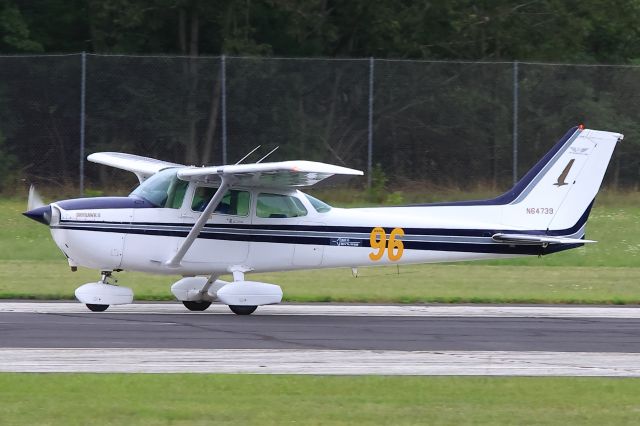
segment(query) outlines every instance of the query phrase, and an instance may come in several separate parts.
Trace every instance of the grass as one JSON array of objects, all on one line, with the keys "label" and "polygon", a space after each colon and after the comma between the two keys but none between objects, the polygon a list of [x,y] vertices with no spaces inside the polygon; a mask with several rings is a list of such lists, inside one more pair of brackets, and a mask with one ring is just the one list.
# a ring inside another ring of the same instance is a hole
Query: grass
[{"label": "grass", "polygon": [[533,425],[566,424],[596,425],[609,424],[636,424],[640,405],[640,379],[582,378],[390,377],[368,376],[358,377],[225,375],[207,375],[41,374],[0,374],[0,417],[3,425],[38,424],[42,425],[127,424],[163,425],[246,424],[278,425],[289,424],[390,424],[473,425],[522,424]]},{"label": "grass", "polygon": [[[517,303],[612,303],[627,304],[640,302],[640,210],[637,193],[605,194],[592,211],[587,231],[589,238],[600,240],[597,244],[544,257],[454,264],[441,264],[360,268],[358,279],[353,278],[349,269],[289,272],[251,275],[253,279],[282,285],[287,301],[391,302],[406,303],[426,302]],[[53,243],[47,228],[20,215],[26,204],[23,200],[0,200],[0,298],[72,299],[75,288],[80,284],[98,279],[97,272],[81,269],[76,273],[70,273],[64,257]],[[168,288],[178,278],[125,272],[117,275],[121,284],[134,288],[137,300],[174,300]]]},{"label": "grass", "polygon": [[[282,424],[390,424],[475,425],[636,424],[640,407],[640,379],[583,378],[469,377],[361,377],[163,374],[22,374],[0,373],[0,424],[5,425],[119,425]],[[394,267],[361,268],[357,279],[346,269],[257,274],[251,278],[281,284],[289,301],[447,302],[616,303],[639,303],[640,261],[640,208],[628,197],[622,200],[601,203],[594,209],[588,236],[601,240],[600,244],[544,258],[459,264],[402,266],[399,270]],[[71,274],[64,258],[52,242],[47,228],[20,216],[25,204],[23,200],[0,200],[0,298],[71,298],[77,285],[97,279],[97,272],[83,269]],[[122,284],[132,287],[138,299],[173,299],[168,288],[175,278],[126,272],[118,274]]]},{"label": "grass", "polygon": [[[640,268],[620,267],[616,268],[550,267],[474,265],[449,265],[423,265],[401,266],[398,273],[397,267],[360,268],[358,278],[353,278],[349,269],[335,269],[319,271],[299,271],[250,275],[252,279],[279,284],[284,289],[285,301],[300,302],[347,302],[412,303],[431,302],[454,303],[547,303],[640,304],[640,292],[637,287],[640,277]],[[97,280],[97,272],[81,268],[77,273],[71,273],[64,260],[54,261],[5,261],[0,264],[0,297],[20,299],[74,299],[73,292],[79,284]],[[123,272],[118,274],[119,283],[133,289],[137,300],[175,300],[168,288],[178,277],[156,276],[139,273]]]}]

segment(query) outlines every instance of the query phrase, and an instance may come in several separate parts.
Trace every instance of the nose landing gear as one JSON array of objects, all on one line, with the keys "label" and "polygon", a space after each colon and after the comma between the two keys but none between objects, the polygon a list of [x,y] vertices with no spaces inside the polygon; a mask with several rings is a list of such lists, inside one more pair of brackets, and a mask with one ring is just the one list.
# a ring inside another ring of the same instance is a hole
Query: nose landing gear
[{"label": "nose landing gear", "polygon": [[125,304],[133,303],[133,291],[129,288],[116,285],[117,281],[112,275],[112,271],[102,271],[101,279],[97,282],[89,283],[83,285],[76,289],[75,294],[76,298],[82,303],[86,304],[87,308],[94,312],[101,312],[106,310],[110,305]]}]

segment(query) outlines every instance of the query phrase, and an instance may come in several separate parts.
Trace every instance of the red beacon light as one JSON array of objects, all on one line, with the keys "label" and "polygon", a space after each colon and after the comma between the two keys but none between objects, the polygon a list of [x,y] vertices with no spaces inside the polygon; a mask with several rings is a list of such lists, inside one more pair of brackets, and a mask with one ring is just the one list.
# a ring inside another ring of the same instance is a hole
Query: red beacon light
[{"label": "red beacon light", "polygon": [[584,124],[579,124],[578,127],[579,130],[584,130],[585,127]]}]

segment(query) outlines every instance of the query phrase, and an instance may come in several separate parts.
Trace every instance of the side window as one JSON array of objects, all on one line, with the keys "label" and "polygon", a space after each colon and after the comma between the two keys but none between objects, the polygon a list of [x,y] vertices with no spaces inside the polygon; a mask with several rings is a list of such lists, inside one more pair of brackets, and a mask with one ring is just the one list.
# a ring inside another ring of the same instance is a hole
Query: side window
[{"label": "side window", "polygon": [[183,202],[186,191],[188,187],[188,182],[179,179],[175,179],[171,183],[167,192],[167,199],[165,207],[177,209],[181,207]]},{"label": "side window", "polygon": [[[226,193],[214,212],[218,214],[222,214],[242,216],[246,216],[249,214],[250,198],[249,192],[236,190],[231,190],[226,192]],[[205,208],[217,190],[217,188],[207,187],[198,187],[195,191],[191,206],[192,210],[202,212]]]},{"label": "side window", "polygon": [[176,209],[181,207],[188,186],[188,182],[177,178],[177,169],[171,168],[159,172],[152,176],[135,189],[130,195],[140,197],[148,201],[156,207],[165,208],[172,208]]},{"label": "side window", "polygon": [[296,197],[278,194],[260,193],[257,200],[257,217],[264,218],[287,218],[305,216],[307,215],[307,211],[301,202]]}]

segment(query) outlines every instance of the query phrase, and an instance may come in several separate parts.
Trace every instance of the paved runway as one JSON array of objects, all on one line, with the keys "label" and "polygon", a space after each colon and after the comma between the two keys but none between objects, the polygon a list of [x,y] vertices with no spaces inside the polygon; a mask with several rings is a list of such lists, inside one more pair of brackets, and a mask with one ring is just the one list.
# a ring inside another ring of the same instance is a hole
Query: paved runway
[{"label": "paved runway", "polygon": [[178,303],[154,303],[112,307],[104,313],[91,313],[78,303],[6,303],[0,303],[0,371],[175,371],[317,373],[338,374],[479,374],[574,375],[607,375],[640,376],[640,309],[624,307],[521,307],[485,306],[285,305],[262,307],[252,316],[235,316],[224,306],[214,306],[204,313],[189,313]]},{"label": "paved runway", "polygon": [[[535,308],[534,312],[527,307],[492,313],[490,307],[440,306],[436,307],[414,306],[284,305],[261,308],[252,316],[238,316],[231,313],[226,306],[216,306],[203,313],[188,312],[181,304],[140,304],[110,308],[104,313],[91,313],[80,303],[0,304],[0,347],[47,348],[125,348],[206,349],[304,349],[434,351],[528,351],[640,352],[640,318],[630,318],[629,309],[598,308],[609,312],[610,317],[590,317],[591,308]],[[352,315],[348,313],[362,308],[378,311],[376,316]],[[324,315],[322,309],[330,311],[334,315]],[[567,317],[551,317],[554,313]],[[632,308],[632,313],[638,313],[639,309]],[[469,315],[462,316],[466,309]]]}]

